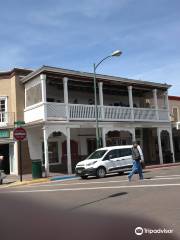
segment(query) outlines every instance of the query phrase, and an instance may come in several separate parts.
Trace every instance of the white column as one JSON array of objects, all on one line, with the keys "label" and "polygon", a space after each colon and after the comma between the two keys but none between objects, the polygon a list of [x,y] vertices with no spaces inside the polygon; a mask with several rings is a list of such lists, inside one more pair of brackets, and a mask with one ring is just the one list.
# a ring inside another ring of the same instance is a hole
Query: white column
[{"label": "white column", "polygon": [[158,107],[157,93],[157,89],[153,89],[153,94],[154,104],[156,112],[156,119],[159,120]]},{"label": "white column", "polygon": [[169,132],[170,142],[170,146],[173,159],[173,163],[175,163],[174,149],[173,140],[172,133],[172,129],[170,129]]},{"label": "white column", "polygon": [[168,120],[171,121],[170,114],[169,100],[168,97],[168,89],[165,93],[164,98],[165,96],[165,106],[168,112]]},{"label": "white column", "polygon": [[49,175],[49,161],[48,146],[48,140],[47,127],[45,126],[44,125],[43,130],[44,145],[44,150],[45,164],[45,176],[48,177]]},{"label": "white column", "polygon": [[102,141],[103,147],[106,147],[106,131],[103,127],[102,129]]},{"label": "white column", "polygon": [[135,130],[135,128],[133,128],[132,131],[132,141],[136,141]]},{"label": "white column", "polygon": [[44,105],[44,113],[43,120],[46,121],[47,117],[47,108],[46,104],[47,100],[46,89],[46,76],[45,74],[41,74],[40,76],[41,82],[42,99],[42,101]]},{"label": "white column", "polygon": [[70,141],[71,143],[70,139],[71,141],[70,134],[70,128],[67,128],[67,162],[68,174],[72,174],[72,170],[71,155],[71,146]]},{"label": "white column", "polygon": [[101,116],[103,120],[104,118],[104,108],[103,93],[103,82],[99,82],[98,84],[99,90],[99,99],[101,110]]},{"label": "white column", "polygon": [[165,93],[164,98],[165,96],[165,106],[169,112],[169,104],[168,93],[168,89]]},{"label": "white column", "polygon": [[161,129],[157,128],[158,141],[159,153],[160,164],[163,164],[163,156],[162,152],[161,139]]},{"label": "white column", "polygon": [[66,112],[67,120],[69,120],[69,116],[68,105],[68,78],[66,77],[63,78],[64,93],[64,101],[66,108]]},{"label": "white column", "polygon": [[128,90],[129,104],[131,111],[131,120],[134,120],[134,116],[133,105],[133,99],[132,90],[132,86],[128,86]]}]

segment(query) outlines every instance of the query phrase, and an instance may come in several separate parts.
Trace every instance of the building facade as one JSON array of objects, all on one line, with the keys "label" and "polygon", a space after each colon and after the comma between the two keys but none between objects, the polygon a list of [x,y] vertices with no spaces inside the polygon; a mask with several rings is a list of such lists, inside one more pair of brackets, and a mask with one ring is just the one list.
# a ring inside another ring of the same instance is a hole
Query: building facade
[{"label": "building facade", "polygon": [[178,162],[180,162],[180,97],[178,96],[169,96],[169,102],[170,112],[172,127],[173,140],[174,146],[175,161]]},{"label": "building facade", "polygon": [[[46,175],[51,171],[62,171],[72,173],[75,164],[96,149],[96,129],[93,81],[93,74],[45,66],[33,72],[21,79],[25,87],[25,102],[24,117],[26,124],[30,157],[32,161],[42,161],[45,169]],[[131,144],[133,140],[137,140],[143,149],[145,157],[146,164],[161,164],[175,161],[174,156],[171,125],[169,115],[168,92],[169,85],[103,75],[97,75],[98,113],[98,120],[102,146]]]},{"label": "building facade", "polygon": [[[27,75],[31,72],[30,70],[20,69],[15,68],[14,70],[4,72],[0,72],[0,155],[4,155],[3,167],[4,171],[8,174],[18,174],[19,165],[18,162],[19,157],[18,144],[13,138],[14,122],[20,120],[24,120],[24,85],[21,83],[20,79]],[[23,145],[22,150],[22,156],[24,160],[23,163],[23,167],[25,172],[31,172],[31,166],[30,168],[31,162],[28,153],[28,145],[26,140],[21,144]]]}]

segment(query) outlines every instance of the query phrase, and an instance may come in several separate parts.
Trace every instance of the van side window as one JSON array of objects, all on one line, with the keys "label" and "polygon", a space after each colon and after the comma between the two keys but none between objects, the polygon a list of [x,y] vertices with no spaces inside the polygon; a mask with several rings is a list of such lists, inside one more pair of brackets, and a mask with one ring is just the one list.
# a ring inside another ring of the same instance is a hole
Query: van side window
[{"label": "van side window", "polygon": [[109,160],[110,155],[112,159],[115,158],[119,157],[118,156],[118,149],[114,149],[114,150],[109,151],[105,157],[104,156],[103,162],[105,160]]},{"label": "van side window", "polygon": [[123,149],[119,149],[119,155],[120,157],[131,156],[132,155],[132,151],[131,148],[127,148]]}]

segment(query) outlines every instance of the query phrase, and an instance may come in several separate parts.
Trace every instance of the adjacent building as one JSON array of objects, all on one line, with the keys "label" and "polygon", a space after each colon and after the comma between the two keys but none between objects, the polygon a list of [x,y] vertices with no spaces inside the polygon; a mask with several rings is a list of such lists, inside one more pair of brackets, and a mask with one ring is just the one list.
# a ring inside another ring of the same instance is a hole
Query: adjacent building
[{"label": "adjacent building", "polygon": [[[7,174],[18,174],[19,162],[18,163],[19,158],[18,143],[14,141],[13,136],[14,122],[20,120],[22,121],[24,118],[24,86],[20,80],[20,79],[29,74],[32,70],[14,68],[13,70],[4,72],[0,72],[0,155],[4,155],[3,168]],[[22,148],[23,166],[24,172],[31,172],[31,162],[29,156],[27,140],[22,143],[23,147]]]},{"label": "adjacent building", "polygon": [[[96,147],[96,127],[93,80],[93,74],[46,66],[44,66],[39,69],[32,72],[20,79],[25,89],[25,99],[24,118],[26,126],[30,156],[32,161],[42,161],[44,167],[47,175],[52,171],[62,171],[70,173],[73,171],[75,164],[93,151]],[[144,152],[146,164],[161,164],[169,162],[175,162],[172,135],[168,98],[168,90],[170,85],[117,77],[104,75],[97,75],[98,113],[98,119],[100,134],[102,141],[102,146],[115,145],[122,145],[131,144],[136,139],[142,147]]]},{"label": "adjacent building", "polygon": [[175,158],[176,162],[179,162],[180,160],[180,97],[178,96],[169,96],[170,115],[171,116],[172,130],[173,135],[174,149]]}]

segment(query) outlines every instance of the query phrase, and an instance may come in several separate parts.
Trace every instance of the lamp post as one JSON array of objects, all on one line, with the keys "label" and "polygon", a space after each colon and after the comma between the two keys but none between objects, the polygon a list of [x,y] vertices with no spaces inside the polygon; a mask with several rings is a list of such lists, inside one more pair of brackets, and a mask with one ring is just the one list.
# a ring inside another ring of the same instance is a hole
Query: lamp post
[{"label": "lamp post", "polygon": [[94,72],[94,97],[95,111],[96,127],[96,145],[98,149],[100,146],[100,137],[99,128],[98,113],[97,99],[97,95],[96,86],[97,85],[96,80],[96,70],[100,64],[104,61],[109,58],[113,57],[117,56],[116,57],[121,55],[123,53],[119,50],[115,50],[117,51],[112,52],[112,54],[107,56],[100,61],[96,64],[93,64]]}]

